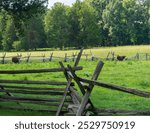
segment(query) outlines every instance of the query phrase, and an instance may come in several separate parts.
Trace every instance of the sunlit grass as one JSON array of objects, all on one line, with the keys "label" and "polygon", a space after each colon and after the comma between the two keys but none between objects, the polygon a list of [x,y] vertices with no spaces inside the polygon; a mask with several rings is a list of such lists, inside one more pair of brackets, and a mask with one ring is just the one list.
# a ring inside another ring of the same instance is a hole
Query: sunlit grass
[{"label": "sunlit grass", "polygon": [[[104,61],[104,66],[100,75],[97,81],[101,81],[114,84],[137,89],[146,91],[150,92],[150,61],[125,61],[121,62],[117,61]],[[91,98],[94,105],[98,108],[111,108],[116,109],[139,110],[150,110],[149,103],[150,105],[150,99],[142,98],[131,94],[127,94],[122,92],[110,90],[106,88],[98,87],[95,86],[92,93]],[[36,73],[38,74],[34,74],[8,75],[0,75],[0,79],[7,79],[30,80],[46,80],[51,81],[49,80],[58,81],[65,81],[65,79],[63,75],[63,73],[52,73],[42,74]],[[30,69],[51,68],[60,67],[59,63],[55,61],[55,62],[36,63],[32,63],[10,64],[1,64],[0,66],[0,70],[5,70]],[[112,50],[119,53],[125,54],[131,56],[140,51],[141,52],[150,52],[149,47],[150,46],[136,46],[134,47],[128,46],[124,47],[108,48],[93,49],[92,52],[93,51],[98,55],[103,55],[103,56],[107,55],[108,51]],[[78,76],[89,79],[91,78],[96,66],[98,62],[99,61],[86,61],[82,60],[79,64],[79,65],[84,67],[82,71],[75,72],[79,75]],[[46,113],[40,113],[40,114],[32,112],[22,112],[18,113],[18,111],[11,111],[9,110],[5,112],[4,110],[0,110],[0,115],[49,115]],[[61,51],[63,52],[59,52],[59,55],[63,54],[67,51]],[[73,62],[69,62],[72,66]],[[65,63],[65,67],[68,64],[68,63]],[[91,50],[85,50],[88,52]]]},{"label": "sunlit grass", "polygon": [[[102,47],[87,49],[84,50],[84,53],[89,54],[91,54],[91,52],[96,56],[101,57],[99,58],[103,58],[107,56],[108,52],[115,52],[116,55],[126,55],[127,57],[131,57],[136,55],[136,53],[150,53],[150,46],[148,45],[141,45],[137,46],[126,46],[110,47]],[[70,56],[74,53],[76,53],[80,51],[78,50],[74,50],[62,51],[56,50],[58,51],[41,51],[27,52],[6,52],[7,54],[7,56],[16,56],[17,54],[18,53],[22,53],[22,56],[27,56],[27,53],[31,53],[31,56],[41,56],[43,54],[48,57],[53,52],[53,56],[55,56],[64,57],[66,52],[68,56]],[[2,54],[1,52],[1,54],[0,57]]]}]

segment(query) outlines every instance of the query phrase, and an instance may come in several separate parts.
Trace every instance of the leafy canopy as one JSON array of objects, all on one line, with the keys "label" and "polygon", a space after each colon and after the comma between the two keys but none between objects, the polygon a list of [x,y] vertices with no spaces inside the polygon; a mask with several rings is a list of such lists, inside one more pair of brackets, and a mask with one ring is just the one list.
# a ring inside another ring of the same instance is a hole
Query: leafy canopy
[{"label": "leafy canopy", "polygon": [[43,13],[45,10],[48,3],[48,0],[0,0],[0,11],[3,12],[3,11],[8,13],[8,15],[9,15],[13,18],[16,28],[20,29],[21,25],[22,22],[25,21],[30,18],[36,15],[37,14]]}]

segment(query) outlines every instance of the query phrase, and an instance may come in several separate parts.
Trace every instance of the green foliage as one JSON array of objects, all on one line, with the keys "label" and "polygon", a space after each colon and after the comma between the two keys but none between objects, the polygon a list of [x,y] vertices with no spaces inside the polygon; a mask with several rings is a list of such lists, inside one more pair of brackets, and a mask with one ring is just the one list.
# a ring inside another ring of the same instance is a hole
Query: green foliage
[{"label": "green foliage", "polygon": [[15,51],[20,51],[22,48],[21,41],[14,41],[12,45],[13,49],[17,50]]},{"label": "green foliage", "polygon": [[114,45],[135,44],[144,44],[149,42],[148,39],[148,26],[147,17],[150,15],[148,15],[144,5],[142,4],[137,3],[137,0],[111,0],[106,6],[105,10],[103,11],[102,18],[104,22],[104,28],[108,30],[108,35],[113,46]]},{"label": "green foliage", "polygon": [[12,44],[16,39],[16,34],[13,21],[12,20],[9,15],[8,17],[7,15],[7,19],[5,21],[6,25],[5,29],[3,29],[2,39],[3,37],[2,42],[3,50],[6,51],[10,51],[12,48]]},{"label": "green foliage", "polygon": [[61,47],[59,48],[63,49],[63,47],[67,47],[69,35],[69,31],[70,25],[68,22],[68,12],[69,8],[63,4],[61,3],[55,3],[51,10],[49,10],[45,18],[45,29],[47,34],[48,42],[49,47]]},{"label": "green foliage", "polygon": [[89,1],[82,2],[78,1],[73,5],[73,6],[70,13],[71,32],[71,40],[72,38],[74,42],[72,42],[78,46],[76,47],[88,47],[89,45],[92,46],[96,45],[99,41],[99,37],[98,26],[96,22],[96,17],[94,8],[91,6],[91,2]]},{"label": "green foliage", "polygon": [[24,42],[25,49],[30,50],[28,49],[35,50],[38,48],[41,48],[46,47],[46,36],[44,31],[43,20],[42,22],[43,17],[37,16],[38,17],[33,17],[28,21],[26,22],[25,27],[23,39],[23,44]]},{"label": "green foliage", "polygon": [[27,19],[31,18],[32,17],[37,14],[42,13],[44,12],[46,8],[45,9],[46,3],[49,1],[47,0],[1,0],[0,3],[0,10],[4,10],[10,15],[11,15],[14,21],[16,27],[20,29],[22,24],[21,23]]},{"label": "green foliage", "polygon": [[[1,12],[0,17],[1,15],[0,20],[1,20],[0,25],[0,40],[2,47],[4,51],[10,51],[12,48],[17,51],[22,49],[26,50],[40,48],[47,47],[46,41],[46,37],[44,29],[43,18],[44,17],[39,15],[35,17],[33,17],[23,23],[22,27],[24,32],[22,34],[18,34],[18,29],[17,31],[13,20],[10,15],[8,15],[5,11],[3,15]],[[19,42],[19,44],[15,42],[13,41],[15,41]],[[14,42],[14,45],[13,43]]]},{"label": "green foliage", "polygon": [[[22,49],[23,50],[35,50],[39,48],[57,48],[64,49],[72,47],[77,48],[85,47],[104,46],[114,46],[131,45],[150,44],[150,15],[149,0],[84,0],[82,1],[78,0],[70,7],[58,2],[54,4],[53,8],[47,9],[46,4],[47,0],[7,0],[0,0],[0,50],[10,51],[13,47],[16,50]],[[15,41],[21,41],[18,45]]]}]

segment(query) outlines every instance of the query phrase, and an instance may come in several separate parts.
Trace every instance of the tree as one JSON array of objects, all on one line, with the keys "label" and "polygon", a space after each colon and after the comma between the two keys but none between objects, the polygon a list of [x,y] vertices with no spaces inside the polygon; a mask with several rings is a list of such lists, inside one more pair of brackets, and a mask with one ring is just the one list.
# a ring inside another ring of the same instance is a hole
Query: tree
[{"label": "tree", "polygon": [[81,6],[81,10],[79,12],[79,19],[80,29],[79,38],[80,42],[84,47],[93,46],[97,45],[99,42],[99,36],[98,25],[96,19],[95,11],[90,4],[90,1],[84,1],[86,2],[82,2]]},{"label": "tree", "polygon": [[47,47],[46,42],[46,36],[45,34],[43,20],[44,16],[40,16],[42,15],[40,14],[35,17],[30,18],[27,22],[27,19],[22,26],[22,29],[25,31],[21,34],[18,34],[17,30],[15,28],[14,22],[11,16],[5,11],[3,11],[3,14],[1,11],[0,16],[0,43],[1,49],[5,50],[6,51],[10,51],[11,49],[19,51],[20,50],[26,50],[33,49],[35,50],[36,48]]},{"label": "tree", "polygon": [[21,39],[22,41],[22,49],[29,50],[29,49],[36,50],[38,48],[48,47],[47,46],[46,41],[46,37],[44,29],[44,25],[42,19],[43,21],[43,16],[38,15],[37,17],[33,17],[30,19],[28,21],[25,25],[25,30],[24,30],[25,32]]},{"label": "tree", "polygon": [[80,32],[80,22],[79,20],[80,16],[79,16],[80,14],[79,13],[81,9],[81,2],[80,0],[76,0],[76,1],[75,5],[74,3],[69,14],[70,31],[70,35],[69,40],[70,44],[71,44],[76,47],[79,47],[81,45],[79,36]]},{"label": "tree", "polygon": [[36,14],[40,12],[44,12],[42,11],[45,10],[46,2],[47,4],[48,0],[0,0],[0,9],[3,10],[7,11],[8,13],[18,19],[27,18],[33,17],[31,16],[34,14]]},{"label": "tree", "polygon": [[68,46],[69,30],[70,26],[68,22],[68,12],[69,8],[63,4],[61,3],[55,3],[51,10],[49,10],[45,18],[45,29],[47,36],[48,42],[48,46],[51,47],[58,47],[62,49],[64,48],[62,47],[66,47]]},{"label": "tree", "polygon": [[107,4],[105,10],[103,11],[102,18],[104,23],[104,27],[102,27],[108,31],[108,37],[110,41],[109,43],[114,46],[119,45],[128,44],[129,38],[127,34],[129,34],[126,31],[126,18],[123,6],[122,5],[122,1],[120,0],[113,0],[108,3],[110,4]]},{"label": "tree", "polygon": [[13,21],[10,16],[5,16],[8,18],[5,20],[6,26],[2,33],[2,42],[3,50],[6,51],[10,51],[12,49],[12,45],[13,43],[17,38],[14,25]]},{"label": "tree", "polygon": [[22,22],[23,22],[28,19],[32,17],[34,15],[38,13],[38,14],[43,12],[45,11],[45,7],[47,4],[48,0],[0,0],[0,10],[4,10],[13,18],[15,26],[16,27],[19,29],[20,29]]},{"label": "tree", "polygon": [[113,45],[123,45],[136,44],[140,44],[144,43],[148,41],[148,22],[147,24],[148,15],[146,12],[145,7],[141,4],[138,3],[137,0],[112,0],[107,5],[104,11],[103,10],[102,18],[104,22],[104,28],[108,30],[108,37],[109,37],[112,44]]},{"label": "tree", "polygon": [[150,4],[149,2],[148,4],[148,0],[137,0],[139,1],[135,0],[130,1],[126,0],[123,0],[123,5],[126,11],[126,15],[128,16],[127,19],[128,27],[130,35],[131,43],[134,44],[149,44],[150,36],[148,34],[150,30],[149,27],[150,27],[150,23],[148,22],[150,17],[149,10],[148,12]]},{"label": "tree", "polygon": [[103,11],[107,8],[105,7],[109,4],[109,0],[92,0],[92,4],[95,10],[96,17],[98,26],[99,26],[99,36],[100,40],[99,42],[101,46],[105,46],[109,45],[110,41],[108,35],[108,29],[104,28],[104,21],[102,17],[103,15]]},{"label": "tree", "polygon": [[98,44],[99,40],[99,36],[98,27],[95,14],[94,9],[91,5],[91,1],[89,0],[85,0],[87,1],[82,2],[79,0],[76,1],[76,2],[71,9],[69,17],[69,22],[71,26],[70,31],[70,43],[74,45],[76,47],[86,47]]}]

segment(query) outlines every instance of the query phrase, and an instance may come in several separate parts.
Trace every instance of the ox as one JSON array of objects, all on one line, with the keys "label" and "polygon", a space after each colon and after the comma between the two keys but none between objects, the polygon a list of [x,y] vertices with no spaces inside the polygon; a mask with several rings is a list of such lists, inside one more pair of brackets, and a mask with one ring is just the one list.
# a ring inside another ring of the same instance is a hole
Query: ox
[{"label": "ox", "polygon": [[19,59],[20,61],[19,57],[15,56],[16,57],[12,57],[12,62],[15,63],[19,63],[20,62]]},{"label": "ox", "polygon": [[121,56],[117,55],[117,60],[122,61],[127,57],[125,56]]}]

